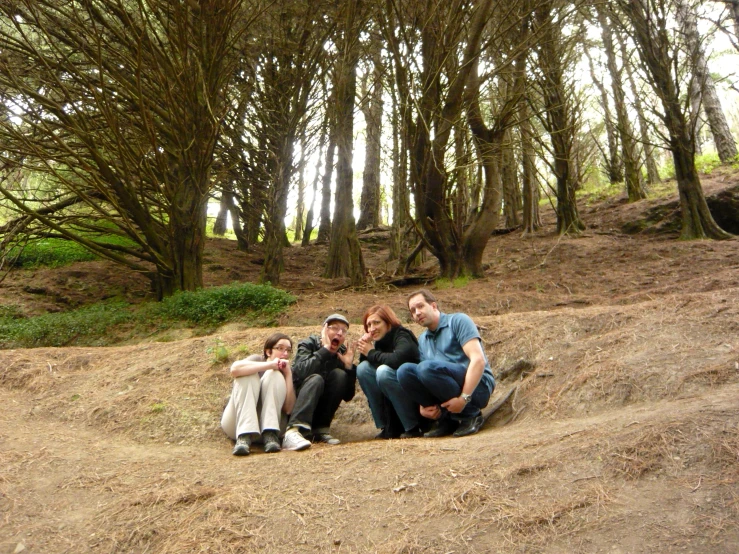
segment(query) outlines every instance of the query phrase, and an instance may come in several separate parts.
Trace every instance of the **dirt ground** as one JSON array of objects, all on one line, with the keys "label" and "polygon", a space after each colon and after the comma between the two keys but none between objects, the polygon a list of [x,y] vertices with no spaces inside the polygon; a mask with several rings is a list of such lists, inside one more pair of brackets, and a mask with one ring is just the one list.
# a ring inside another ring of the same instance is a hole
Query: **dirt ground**
[{"label": "dirt ground", "polygon": [[[230,324],[205,337],[180,330],[107,348],[66,347],[0,351],[0,553],[274,552],[485,553],[491,552],[608,553],[671,552],[736,553],[739,544],[739,240],[681,242],[661,222],[639,234],[625,234],[622,227],[676,198],[651,200],[629,205],[620,198],[579,207],[588,229],[578,237],[556,237],[552,213],[543,213],[544,227],[535,237],[523,238],[516,232],[491,238],[485,254],[486,275],[461,287],[430,285],[445,311],[466,311],[479,325],[498,384],[492,401],[514,392],[478,435],[462,438],[377,441],[362,391],[340,408],[332,430],[342,445],[314,445],[307,451],[264,455],[258,447],[245,459],[231,456],[232,444],[218,427],[230,390],[228,364],[213,361],[212,346],[225,343],[233,359],[258,350],[270,330]],[[280,327],[297,340],[316,330],[327,313],[339,311],[349,316],[355,336],[365,307],[377,302],[389,303],[406,322],[405,296],[419,285],[400,287],[390,284],[395,265],[387,260],[387,245],[375,233],[364,237],[363,250],[372,279],[361,291],[320,277],[326,245],[289,248],[282,286],[299,297]],[[0,284],[0,300],[30,314],[67,309],[118,294],[136,302],[148,297],[147,281],[99,261],[53,270],[18,271]],[[229,240],[211,240],[206,253],[207,285],[254,279],[260,270],[260,252],[240,253]],[[708,195],[739,185],[737,174],[703,179]],[[419,280],[434,275],[431,258],[414,273]]]}]

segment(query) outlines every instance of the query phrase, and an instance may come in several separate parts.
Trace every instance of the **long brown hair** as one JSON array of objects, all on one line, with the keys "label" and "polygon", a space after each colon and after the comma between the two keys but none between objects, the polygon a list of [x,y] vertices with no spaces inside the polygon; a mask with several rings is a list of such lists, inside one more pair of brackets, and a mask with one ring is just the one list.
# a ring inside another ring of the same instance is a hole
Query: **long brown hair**
[{"label": "long brown hair", "polygon": [[382,304],[378,304],[367,309],[363,317],[363,325],[366,333],[368,332],[367,323],[369,316],[376,314],[386,323],[392,328],[398,327],[402,324],[399,319],[391,307]]},{"label": "long brown hair", "polygon": [[271,351],[274,347],[280,340],[287,339],[290,343],[291,348],[293,347],[293,343],[291,338],[287,335],[280,332],[276,332],[268,337],[265,342],[263,350],[264,359],[268,359],[267,350]]}]

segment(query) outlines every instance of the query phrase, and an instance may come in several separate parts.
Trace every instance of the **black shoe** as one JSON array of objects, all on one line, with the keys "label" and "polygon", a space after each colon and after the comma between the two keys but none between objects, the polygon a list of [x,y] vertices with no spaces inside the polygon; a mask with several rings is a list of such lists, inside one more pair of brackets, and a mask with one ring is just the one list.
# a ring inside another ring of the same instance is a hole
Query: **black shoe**
[{"label": "black shoe", "polygon": [[236,456],[245,456],[250,454],[250,450],[251,440],[249,434],[242,434],[237,438],[235,446],[233,450],[232,454]]},{"label": "black shoe", "polygon": [[269,453],[275,453],[281,451],[280,442],[276,431],[270,430],[266,430],[262,433],[264,449],[264,452]]},{"label": "black shoe", "polygon": [[418,427],[420,426],[416,426],[411,429],[402,433],[399,438],[404,439],[414,438],[418,438],[424,436],[422,430]]},{"label": "black shoe", "polygon": [[436,438],[451,435],[455,431],[457,424],[456,422],[447,417],[442,417],[433,424],[429,431],[423,434],[424,437],[429,438]]},{"label": "black shoe", "polygon": [[332,436],[328,433],[314,433],[313,436],[313,442],[318,443],[325,443],[331,445],[336,445],[340,444],[340,440]]},{"label": "black shoe", "polygon": [[387,434],[385,428],[383,428],[374,438],[374,439],[379,440],[386,440],[390,438]]},{"label": "black shoe", "polygon": [[455,437],[460,437],[470,435],[477,433],[480,429],[484,421],[482,414],[478,414],[478,415],[470,418],[464,419],[460,421],[458,429],[453,433]]}]

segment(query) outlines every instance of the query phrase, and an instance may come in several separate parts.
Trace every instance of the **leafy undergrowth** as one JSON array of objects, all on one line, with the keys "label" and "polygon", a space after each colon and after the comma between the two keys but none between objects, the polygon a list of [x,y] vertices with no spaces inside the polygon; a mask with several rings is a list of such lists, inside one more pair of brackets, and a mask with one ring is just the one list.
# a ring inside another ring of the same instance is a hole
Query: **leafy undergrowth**
[{"label": "leafy undergrowth", "polygon": [[180,292],[158,303],[150,302],[134,305],[119,301],[106,301],[63,312],[45,314],[33,317],[24,317],[10,306],[0,309],[0,348],[13,348],[51,346],[89,345],[100,346],[118,343],[129,337],[163,332],[171,328],[187,327],[200,334],[211,332],[215,326],[233,321],[237,321],[262,326],[272,325],[295,299],[291,294],[267,285],[258,285],[250,283],[234,283],[229,285],[201,289],[195,292]]}]

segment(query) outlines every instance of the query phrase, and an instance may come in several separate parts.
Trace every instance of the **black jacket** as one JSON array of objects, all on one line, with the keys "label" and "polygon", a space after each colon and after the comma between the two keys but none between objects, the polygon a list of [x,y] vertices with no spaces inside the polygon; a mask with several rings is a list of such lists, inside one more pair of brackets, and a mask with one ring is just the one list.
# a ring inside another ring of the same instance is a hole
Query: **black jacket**
[{"label": "black jacket", "polygon": [[[312,335],[298,342],[295,358],[292,365],[293,384],[297,392],[305,379],[314,374],[318,374],[325,378],[334,369],[344,369],[352,378],[350,382],[354,383],[356,379],[356,366],[352,365],[351,369],[345,369],[343,362],[326,348],[322,346],[320,336]],[[353,398],[354,386],[343,399],[347,401]],[[339,348],[342,353],[346,351],[346,347],[343,345]]]},{"label": "black jacket", "polygon": [[382,365],[386,365],[393,369],[397,369],[404,363],[418,363],[420,359],[417,337],[408,329],[402,326],[393,328],[383,337],[379,340],[375,342],[374,349],[370,350],[366,356],[360,354],[360,361],[365,359],[376,368]]}]

